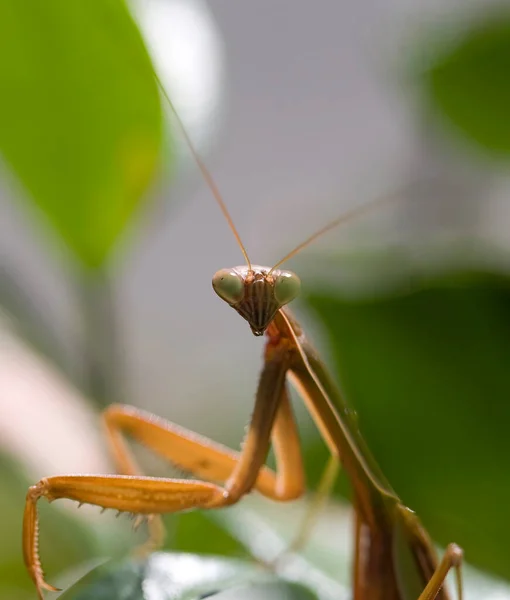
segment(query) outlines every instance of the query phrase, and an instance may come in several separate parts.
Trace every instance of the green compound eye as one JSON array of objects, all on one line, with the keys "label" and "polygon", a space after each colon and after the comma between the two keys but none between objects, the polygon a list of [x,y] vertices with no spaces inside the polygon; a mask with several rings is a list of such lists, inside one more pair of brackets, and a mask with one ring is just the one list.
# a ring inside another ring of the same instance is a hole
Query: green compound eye
[{"label": "green compound eye", "polygon": [[230,304],[237,304],[244,296],[244,282],[241,276],[229,269],[222,269],[215,274],[212,281],[213,287],[218,296]]},{"label": "green compound eye", "polygon": [[290,302],[299,295],[301,284],[300,280],[297,275],[289,271],[281,271],[275,279],[274,294],[276,301],[282,306]]}]

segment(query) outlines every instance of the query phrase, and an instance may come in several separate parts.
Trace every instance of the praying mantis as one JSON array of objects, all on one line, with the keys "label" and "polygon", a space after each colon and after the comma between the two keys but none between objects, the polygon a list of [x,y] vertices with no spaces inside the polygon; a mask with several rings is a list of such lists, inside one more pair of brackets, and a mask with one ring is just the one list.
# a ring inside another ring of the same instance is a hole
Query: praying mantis
[{"label": "praying mantis", "polygon": [[[165,93],[189,148],[241,250],[247,265],[218,271],[212,281],[215,292],[247,321],[253,334],[266,337],[262,369],[257,388],[254,409],[241,451],[237,452],[139,409],[124,405],[111,405],[102,415],[118,474],[100,475],[59,475],[44,478],[28,489],[24,513],[23,532],[24,562],[37,590],[39,600],[43,600],[43,590],[59,591],[45,580],[39,556],[37,502],[41,497],[51,501],[64,498],[148,517],[151,523],[158,523],[158,515],[192,509],[213,509],[232,505],[253,490],[273,500],[290,501],[304,495],[305,481],[298,432],[289,397],[288,382],[294,386],[303,400],[332,455],[343,466],[352,487],[355,516],[354,533],[353,600],[446,600],[450,597],[443,585],[450,569],[456,570],[458,597],[462,597],[461,573],[462,551],[456,544],[450,544],[439,562],[429,536],[416,515],[402,503],[381,471],[359,431],[356,419],[321,359],[287,306],[300,292],[300,280],[293,272],[279,268],[282,264],[321,235],[345,221],[368,210],[370,205],[353,210],[319,230],[270,268],[252,264],[223,200],[210,174],[195,149],[169,98]],[[130,437],[196,478],[182,480],[141,475],[123,437]],[[265,462],[271,443],[276,456],[276,471],[269,470]]]}]

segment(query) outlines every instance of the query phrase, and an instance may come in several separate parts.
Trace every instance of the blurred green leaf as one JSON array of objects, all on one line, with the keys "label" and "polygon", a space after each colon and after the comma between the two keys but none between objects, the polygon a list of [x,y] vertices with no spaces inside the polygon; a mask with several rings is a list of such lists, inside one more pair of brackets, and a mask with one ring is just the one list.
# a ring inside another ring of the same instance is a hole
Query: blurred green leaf
[{"label": "blurred green leaf", "polygon": [[161,142],[162,118],[158,92],[151,65],[140,35],[122,0],[22,0],[6,0],[0,4],[0,150],[27,190],[31,198],[44,212],[65,242],[85,265],[95,268],[102,263],[140,201],[155,171]]},{"label": "blurred green leaf", "polygon": [[388,478],[406,504],[417,511],[435,540],[443,545],[455,541],[464,547],[468,562],[504,577],[509,578],[510,484],[510,379],[507,374],[510,351],[510,279],[489,273],[459,272],[414,283],[415,290],[394,290],[394,295],[362,300],[347,299],[339,290],[317,287],[307,301],[325,325],[334,353],[337,374],[347,397],[359,415],[360,428]]},{"label": "blurred green leaf", "polygon": [[297,554],[289,554],[288,549],[296,537],[310,507],[309,502],[305,498],[300,501],[285,504],[269,502],[262,496],[251,495],[238,504],[225,510],[211,513],[233,537],[239,540],[256,560],[274,565],[279,576],[286,577],[290,575],[292,580],[314,590],[320,597],[335,600],[350,596],[350,583],[351,579],[353,530],[352,511],[345,503],[331,502],[319,515],[305,547]]},{"label": "blurred green leaf", "polygon": [[121,562],[109,562],[91,571],[77,583],[60,596],[61,600],[166,600],[198,600],[204,598],[215,598],[227,600],[227,598],[295,600],[315,600],[315,596],[303,587],[278,580],[270,571],[254,564],[237,560],[208,557],[192,554],[173,554],[158,553],[150,555],[145,561],[128,560]]},{"label": "blurred green leaf", "polygon": [[[510,11],[503,14],[490,14],[475,22],[473,26],[454,43],[437,52],[433,63],[425,74],[425,83],[432,100],[456,128],[477,144],[493,152],[510,154],[510,121],[508,117],[510,104],[510,79],[507,75],[510,71]],[[438,43],[428,39],[428,44]]]},{"label": "blurred green leaf", "polygon": [[176,515],[168,515],[165,520],[168,529],[174,535],[168,535],[165,547],[172,551],[189,552],[204,554],[213,554],[217,556],[243,557],[247,556],[245,548],[220,525],[212,517],[213,513],[209,511],[200,511],[196,510]]}]

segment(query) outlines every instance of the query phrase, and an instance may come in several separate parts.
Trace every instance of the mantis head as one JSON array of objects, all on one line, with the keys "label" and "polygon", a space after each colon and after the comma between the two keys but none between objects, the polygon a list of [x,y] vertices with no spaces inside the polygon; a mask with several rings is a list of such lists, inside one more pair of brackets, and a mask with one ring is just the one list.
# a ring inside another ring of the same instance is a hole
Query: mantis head
[{"label": "mantis head", "polygon": [[213,277],[212,284],[216,293],[239,313],[243,318],[247,320],[254,335],[261,336],[274,318],[279,309],[293,300],[299,293],[301,284],[297,275],[290,271],[252,265],[250,266],[240,266],[229,269],[221,269]]}]

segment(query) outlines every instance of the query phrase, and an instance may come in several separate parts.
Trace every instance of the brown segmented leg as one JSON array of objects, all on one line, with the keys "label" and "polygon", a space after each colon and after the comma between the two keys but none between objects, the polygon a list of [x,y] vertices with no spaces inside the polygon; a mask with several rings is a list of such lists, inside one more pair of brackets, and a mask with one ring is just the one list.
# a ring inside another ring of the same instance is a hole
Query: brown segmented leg
[{"label": "brown segmented leg", "polygon": [[[224,482],[230,477],[242,454],[145,411],[126,405],[112,405],[105,410],[104,419],[108,438],[118,472],[127,475],[138,475],[140,471],[124,439],[123,434],[131,437],[174,465],[198,478],[209,481]],[[304,490],[304,476],[300,445],[295,421],[285,387],[281,394],[280,404],[271,437],[278,466],[276,473],[265,466],[261,466],[254,488],[262,494],[274,500],[290,500],[300,496]]]},{"label": "brown segmented leg", "polygon": [[[240,454],[218,443],[142,410],[126,405],[112,405],[106,409],[103,416],[106,428],[107,435],[118,472],[127,475],[138,475],[140,471],[124,439],[123,433],[131,437],[171,463],[201,479],[212,481],[226,481],[239,461]],[[271,438],[275,453],[278,467],[276,473],[265,466],[261,467],[255,486],[257,491],[274,500],[285,501],[295,499],[303,494],[305,486],[303,465],[297,428],[286,387],[284,387]],[[161,546],[164,538],[164,528],[160,515],[151,515],[149,523],[150,539],[140,550],[151,551]]]},{"label": "brown segmented leg", "polygon": [[35,485],[29,488],[26,499],[23,530],[23,553],[26,566],[38,590],[39,598],[43,598],[42,589],[53,590],[57,589],[45,582],[38,553],[38,523],[36,502],[39,498],[44,497],[49,501],[63,498],[127,512],[145,514],[158,514],[177,511],[195,507],[213,507],[225,504],[225,493],[222,488],[213,484],[197,481],[178,480],[126,475],[66,475],[44,478]]},{"label": "brown segmented leg", "polygon": [[[265,363],[258,386],[255,408],[242,451],[237,453],[177,427],[124,407],[113,407],[106,419],[118,465],[130,473],[121,475],[70,475],[45,478],[29,489],[26,500],[23,534],[23,546],[25,563],[42,600],[42,589],[52,590],[56,589],[45,582],[38,554],[38,524],[36,502],[42,496],[50,501],[65,498],[127,512],[150,515],[174,512],[194,508],[217,508],[235,503],[255,486],[263,493],[276,499],[287,500],[300,495],[303,490],[303,472],[296,429],[285,387],[287,364],[287,353],[275,351]],[[199,473],[224,479],[228,477],[224,487],[197,480],[182,480],[147,477],[132,474],[136,467],[118,431],[120,421],[123,429],[165,457]],[[261,471],[269,446],[270,438],[273,433],[281,477],[265,468]],[[177,441],[177,452],[168,450]],[[115,420],[117,428],[111,425]],[[191,458],[187,460],[187,450]],[[288,464],[297,460],[298,464]]]},{"label": "brown segmented leg", "polygon": [[463,551],[457,544],[449,544],[445,552],[441,561],[418,600],[434,600],[443,586],[447,576],[452,568],[455,569],[456,577],[458,600],[462,600],[463,595],[462,586],[461,568],[463,559]]}]

